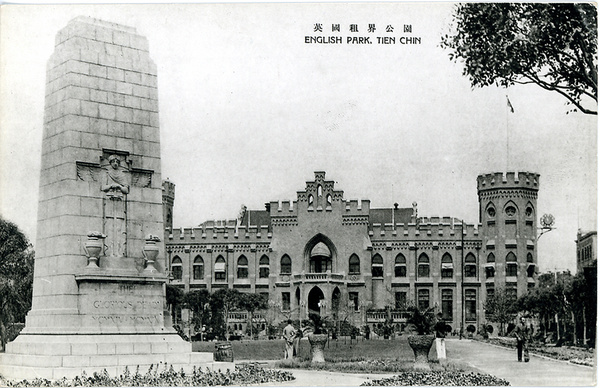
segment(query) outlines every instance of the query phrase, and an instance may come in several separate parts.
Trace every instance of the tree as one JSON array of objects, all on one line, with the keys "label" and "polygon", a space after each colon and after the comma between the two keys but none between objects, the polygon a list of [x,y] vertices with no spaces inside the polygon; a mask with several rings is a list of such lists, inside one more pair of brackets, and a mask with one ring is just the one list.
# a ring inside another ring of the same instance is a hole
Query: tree
[{"label": "tree", "polygon": [[516,306],[517,310],[530,313],[538,317],[538,318],[543,324],[543,335],[545,339],[547,334],[547,330],[549,326],[549,322],[552,318],[559,310],[559,301],[554,284],[549,287],[540,287],[535,289],[520,297],[517,301]]},{"label": "tree", "polygon": [[3,350],[8,338],[7,328],[15,322],[24,322],[26,314],[31,307],[33,277],[34,253],[31,245],[25,235],[12,223],[0,218],[0,342],[0,349]]},{"label": "tree", "polygon": [[[235,289],[220,289],[212,294],[211,293],[210,304],[213,315],[213,329],[225,336],[225,339],[228,340],[229,330],[229,313],[238,308],[241,299],[241,295],[239,291]],[[223,332],[218,328],[223,326]]]},{"label": "tree", "polygon": [[464,60],[463,75],[468,77],[473,87],[496,85],[507,87],[517,84],[535,84],[547,90],[559,93],[584,114],[597,114],[597,9],[592,3],[463,3],[457,5],[454,12],[454,33],[442,36],[442,47],[450,50],[450,60]]},{"label": "tree", "polygon": [[240,295],[239,307],[249,313],[250,329],[250,335],[253,339],[254,313],[259,310],[264,310],[268,308],[267,298],[263,295],[251,293],[244,293]]},{"label": "tree", "polygon": [[204,321],[204,312],[209,306],[210,297],[210,293],[206,289],[194,290],[187,293],[183,296],[183,306],[191,310],[192,314],[192,319],[191,321],[193,330],[192,334],[202,330],[202,328]]},{"label": "tree", "polygon": [[[169,308],[172,317],[174,318],[175,313],[181,305],[183,301],[184,294],[182,290],[174,285],[166,284],[166,303]],[[174,325],[178,322],[174,322]],[[176,321],[175,319],[172,320]]]},{"label": "tree", "polygon": [[516,301],[509,297],[504,289],[500,288],[495,291],[494,295],[487,297],[484,308],[486,312],[486,316],[489,320],[500,324],[500,335],[505,335],[505,329],[504,325],[513,321],[515,317],[517,309],[516,308]]}]

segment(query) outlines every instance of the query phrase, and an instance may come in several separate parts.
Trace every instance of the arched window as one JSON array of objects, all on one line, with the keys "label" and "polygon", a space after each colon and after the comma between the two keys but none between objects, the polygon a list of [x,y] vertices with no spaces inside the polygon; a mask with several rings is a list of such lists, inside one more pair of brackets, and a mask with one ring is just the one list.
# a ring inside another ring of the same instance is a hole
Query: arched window
[{"label": "arched window", "polygon": [[308,208],[311,209],[313,208],[314,200],[314,199],[313,195],[309,195],[308,198]]},{"label": "arched window", "polygon": [[203,260],[200,256],[196,256],[193,263],[193,279],[196,280],[202,280],[204,277],[204,264]]},{"label": "arched window", "polygon": [[331,194],[328,194],[326,197],[326,207],[327,209],[331,209],[332,205],[332,198]]},{"label": "arched window", "polygon": [[318,185],[317,189],[317,193],[318,197],[321,197],[323,193],[323,190],[321,185]]},{"label": "arched window", "polygon": [[506,276],[512,276],[516,277],[517,275],[517,270],[518,268],[517,263],[517,259],[513,252],[509,252],[507,256],[506,257]]},{"label": "arched window", "polygon": [[176,256],[172,259],[171,266],[171,270],[173,278],[173,280],[182,280],[182,268],[183,268],[182,264],[182,260],[177,256]]},{"label": "arched window", "polygon": [[528,202],[526,209],[525,208],[525,213],[526,217],[530,218],[534,218],[534,209],[530,202],[529,204]]},{"label": "arched window", "polygon": [[237,265],[237,278],[239,279],[243,279],[248,278],[248,261],[246,257],[242,255],[238,258]]},{"label": "arched window", "polygon": [[527,263],[532,263],[534,262],[533,257],[534,256],[530,253],[528,253],[527,256]]},{"label": "arched window", "polygon": [[376,254],[372,259],[372,276],[375,277],[383,277],[383,261],[382,257],[378,254]]},{"label": "arched window", "polygon": [[465,258],[465,267],[464,269],[465,277],[476,277],[477,275],[477,261],[475,256],[471,253],[469,253]]},{"label": "arched window", "polygon": [[491,204],[489,204],[486,210],[486,211],[488,218],[493,219],[494,219],[496,215],[496,211],[494,206]]},{"label": "arched window", "polygon": [[355,254],[352,254],[349,259],[349,274],[359,274],[360,272],[360,261],[359,257]]},{"label": "arched window", "polygon": [[226,264],[225,260],[222,256],[218,256],[215,262],[214,271],[214,276],[215,280],[219,281],[223,281],[226,280]]},{"label": "arched window", "polygon": [[259,263],[259,278],[268,278],[269,276],[269,258],[265,255],[264,255],[260,258]]},{"label": "arched window", "polygon": [[395,277],[406,277],[406,259],[404,255],[400,254],[398,254],[395,259],[394,271]]},{"label": "arched window", "polygon": [[321,241],[316,244],[312,249],[310,253],[310,258],[309,267],[311,273],[324,273],[332,270],[332,255],[330,250],[326,244]]},{"label": "arched window", "polygon": [[490,253],[487,257],[487,263],[485,267],[486,275],[486,279],[495,277],[495,257],[494,253]]},{"label": "arched window", "polygon": [[418,266],[417,270],[418,274],[418,277],[430,277],[429,258],[425,253],[423,253],[419,256],[418,261]]},{"label": "arched window", "polygon": [[286,253],[281,259],[281,268],[280,273],[283,274],[291,274],[292,272],[292,263],[290,258]]},{"label": "arched window", "polygon": [[453,260],[450,254],[449,253],[445,253],[442,257],[441,262],[441,277],[444,278],[452,278],[453,276]]},{"label": "arched window", "polygon": [[511,217],[515,217],[518,211],[516,205],[511,201],[506,204],[504,209],[506,216]]}]

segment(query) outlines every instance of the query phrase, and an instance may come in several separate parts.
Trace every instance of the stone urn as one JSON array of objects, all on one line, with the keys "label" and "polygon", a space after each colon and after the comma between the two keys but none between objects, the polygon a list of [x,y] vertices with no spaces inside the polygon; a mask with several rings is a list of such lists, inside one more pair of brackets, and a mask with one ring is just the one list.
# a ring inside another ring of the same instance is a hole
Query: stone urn
[{"label": "stone urn", "polygon": [[148,235],[145,241],[145,245],[143,247],[143,254],[146,260],[146,267],[144,271],[153,273],[158,271],[155,267],[155,263],[159,252],[159,247],[157,242],[160,242],[160,237],[152,235]]},{"label": "stone urn", "polygon": [[99,268],[99,258],[102,254],[104,249],[104,239],[106,236],[99,232],[88,232],[86,241],[84,244],[84,250],[88,259],[88,263],[87,268],[92,269]]},{"label": "stone urn", "polygon": [[312,363],[325,362],[324,355],[324,347],[327,342],[328,338],[328,334],[316,334],[312,333],[308,335],[308,339],[311,347]]},{"label": "stone urn", "polygon": [[433,335],[412,335],[408,337],[408,342],[413,351],[415,356],[415,360],[413,368],[419,371],[428,371],[431,369],[429,364],[428,355],[433,343],[435,336]]}]

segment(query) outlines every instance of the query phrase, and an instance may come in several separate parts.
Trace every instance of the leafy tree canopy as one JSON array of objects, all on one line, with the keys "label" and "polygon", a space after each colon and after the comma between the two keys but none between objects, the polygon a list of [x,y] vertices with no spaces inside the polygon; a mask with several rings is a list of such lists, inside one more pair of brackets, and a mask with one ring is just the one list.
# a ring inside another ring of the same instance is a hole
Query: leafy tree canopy
[{"label": "leafy tree canopy", "polygon": [[490,321],[498,323],[501,325],[501,332],[504,333],[504,325],[513,321],[516,315],[517,310],[516,301],[510,297],[504,289],[498,288],[493,295],[487,297],[484,307],[486,311],[486,317],[488,317]]},{"label": "leafy tree canopy", "polygon": [[31,308],[34,256],[34,252],[26,236],[12,223],[0,218],[0,344],[2,349],[7,339],[6,327],[15,322],[24,322],[26,313]]},{"label": "leafy tree canopy", "polygon": [[183,302],[184,306],[190,309],[196,313],[202,312],[207,306],[210,300],[210,293],[205,288],[200,290],[194,290],[189,292],[185,294],[183,298]]},{"label": "leafy tree canopy", "polygon": [[592,3],[463,3],[455,7],[453,33],[442,37],[442,47],[450,50],[450,59],[455,61],[459,59],[464,62],[463,74],[469,78],[473,87],[496,85],[507,87],[516,84],[535,84],[546,90],[557,92],[566,98],[568,102],[585,114],[597,114],[597,9]]}]

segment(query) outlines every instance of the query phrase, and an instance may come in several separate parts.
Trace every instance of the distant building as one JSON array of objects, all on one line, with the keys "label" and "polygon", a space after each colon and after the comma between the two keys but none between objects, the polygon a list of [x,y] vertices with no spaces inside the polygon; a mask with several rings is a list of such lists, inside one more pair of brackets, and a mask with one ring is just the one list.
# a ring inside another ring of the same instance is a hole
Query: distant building
[{"label": "distant building", "polygon": [[[235,288],[241,291],[262,294],[285,315],[295,319],[306,319],[310,311],[347,320],[357,326],[369,325],[373,329],[387,321],[401,328],[406,319],[405,311],[406,304],[414,304],[422,308],[433,307],[455,329],[480,326],[485,320],[483,307],[486,297],[499,288],[506,289],[515,299],[535,285],[537,257],[536,234],[537,197],[540,176],[531,172],[481,174],[477,179],[479,202],[479,225],[469,225],[454,217],[419,217],[416,202],[412,207],[372,208],[369,200],[346,200],[331,180],[325,180],[325,172],[316,172],[314,180],[307,182],[303,190],[297,192],[297,201],[267,202],[265,210],[243,210],[237,220],[209,221],[192,228],[171,228],[168,222],[165,239],[172,284],[185,290],[206,289],[211,292],[221,288]],[[175,186],[168,182],[165,191],[171,200],[165,202],[165,214],[172,214]],[[234,319],[232,330],[245,329],[240,318],[239,326]]]},{"label": "distant building", "polygon": [[587,267],[595,267],[597,259],[597,231],[592,231],[584,233],[580,230],[577,235],[576,243],[577,255],[577,273],[581,272]]}]

